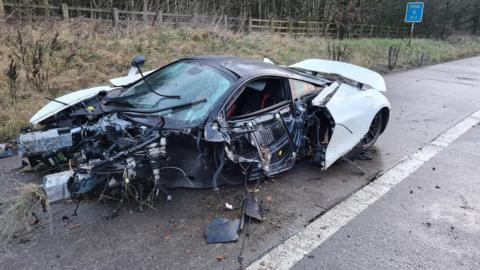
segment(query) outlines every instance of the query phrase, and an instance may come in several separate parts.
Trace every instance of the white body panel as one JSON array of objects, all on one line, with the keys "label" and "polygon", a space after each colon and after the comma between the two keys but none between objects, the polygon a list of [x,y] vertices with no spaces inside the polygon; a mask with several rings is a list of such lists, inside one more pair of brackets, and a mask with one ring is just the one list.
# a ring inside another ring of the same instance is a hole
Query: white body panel
[{"label": "white body panel", "polygon": [[[35,125],[49,117],[56,114],[65,109],[87,99],[91,98],[95,96],[101,91],[109,91],[113,89],[131,84],[141,79],[141,74],[134,74],[134,72],[130,72],[128,76],[116,78],[110,80],[113,86],[100,86],[76,91],[60,97],[55,99],[61,102],[61,103],[53,101],[50,102],[39,111],[30,119],[30,124]],[[152,70],[144,73],[145,76],[155,71],[156,70]],[[137,71],[137,69],[132,69],[133,70]]]},{"label": "white body panel", "polygon": [[390,104],[383,94],[373,89],[364,90],[360,90],[347,84],[341,84],[339,88],[327,103],[326,106],[335,121],[335,125],[331,140],[328,145],[326,153],[326,167],[330,166],[338,159],[347,153],[358,144],[367,133],[375,115],[384,107],[390,108]]},{"label": "white body panel", "polygon": [[[50,102],[40,110],[30,119],[30,123],[34,125],[44,120],[49,117],[58,113],[63,110],[84,100],[95,96],[101,91],[109,91],[115,88],[109,86],[100,86],[76,91],[60,97],[55,99],[61,102],[61,103],[53,101]],[[60,104],[64,102],[66,104]]]},{"label": "white body panel", "polygon": [[[390,104],[383,94],[374,89],[361,90],[348,84],[335,82],[324,89],[311,103],[315,106],[325,106],[333,117],[335,124],[332,136],[326,150],[325,159],[325,169],[332,165],[335,161],[349,152],[358,144],[367,133],[374,117],[381,109],[385,107],[390,108]],[[330,99],[326,100],[330,95]]]},{"label": "white body panel", "polygon": [[362,67],[342,62],[316,59],[308,59],[293,65],[290,67],[321,73],[339,75],[349,80],[361,83],[369,87],[360,89],[351,85],[346,83],[336,82],[325,88],[312,101],[312,105],[317,106],[323,106],[327,108],[334,120],[335,124],[332,136],[326,150],[324,170],[332,165],[335,161],[346,154],[351,150],[361,141],[368,131],[372,121],[377,113],[384,107],[390,108],[390,104],[386,97],[378,91],[386,92],[386,87],[385,82],[382,76],[376,72]]},{"label": "white body panel", "polygon": [[290,66],[290,67],[302,69],[326,74],[330,74],[339,75],[350,80],[356,81],[375,89],[379,91],[386,91],[386,87],[385,82],[382,76],[376,72],[362,67],[347,63],[336,61],[325,60],[317,59],[308,59],[305,60]]}]

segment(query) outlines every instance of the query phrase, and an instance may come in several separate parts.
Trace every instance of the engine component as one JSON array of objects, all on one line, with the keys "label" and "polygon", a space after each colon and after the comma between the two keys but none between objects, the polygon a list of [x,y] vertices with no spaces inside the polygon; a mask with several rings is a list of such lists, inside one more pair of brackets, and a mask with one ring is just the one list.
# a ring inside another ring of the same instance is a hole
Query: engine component
[{"label": "engine component", "polygon": [[70,171],[65,171],[57,173],[44,176],[42,181],[43,183],[43,188],[45,192],[50,203],[65,199],[70,198],[70,193],[67,187],[67,183],[69,179],[73,175],[73,171],[69,170]]},{"label": "engine component", "polygon": [[69,179],[67,183],[67,189],[71,192],[72,198],[76,199],[80,199],[84,196],[88,196],[93,195],[94,191],[103,183],[105,179],[87,174],[88,173],[75,172]]},{"label": "engine component", "polygon": [[28,157],[38,155],[45,155],[52,154],[58,151],[72,146],[73,142],[71,130],[68,128],[59,128],[57,129],[52,129],[45,131],[40,131],[28,133],[20,134],[17,138],[16,142],[18,151],[20,157]]},{"label": "engine component", "polygon": [[136,175],[136,169],[137,165],[135,159],[133,158],[127,158],[126,161],[127,165],[126,166],[126,170],[128,179],[135,179]]},{"label": "engine component", "polygon": [[150,161],[150,167],[151,167],[154,178],[154,188],[157,196],[158,195],[160,178],[160,170],[161,164],[165,162],[166,160],[166,146],[167,142],[165,137],[161,137],[160,139],[160,143],[153,143],[148,146],[148,154]]},{"label": "engine component", "polygon": [[116,132],[121,133],[125,130],[133,127],[132,123],[128,121],[119,118],[117,114],[113,114],[101,118],[98,122],[92,125],[85,127],[87,130],[91,131],[95,131],[103,134],[107,134],[109,132],[109,128]]}]

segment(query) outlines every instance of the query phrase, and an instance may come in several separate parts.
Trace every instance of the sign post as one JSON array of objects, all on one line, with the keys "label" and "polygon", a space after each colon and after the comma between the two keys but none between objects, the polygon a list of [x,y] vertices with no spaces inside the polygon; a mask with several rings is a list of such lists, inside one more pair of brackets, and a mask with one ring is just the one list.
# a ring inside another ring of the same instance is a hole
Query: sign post
[{"label": "sign post", "polygon": [[408,46],[411,46],[411,42],[413,35],[414,27],[415,23],[420,23],[422,20],[423,16],[424,2],[409,2],[407,4],[405,18],[405,22],[407,23],[411,23],[411,29],[409,41]]}]

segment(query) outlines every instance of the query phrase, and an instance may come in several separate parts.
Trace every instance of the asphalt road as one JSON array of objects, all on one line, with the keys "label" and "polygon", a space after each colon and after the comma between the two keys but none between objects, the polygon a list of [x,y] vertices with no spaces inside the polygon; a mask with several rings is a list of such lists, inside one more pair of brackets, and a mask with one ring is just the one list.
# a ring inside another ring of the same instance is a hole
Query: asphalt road
[{"label": "asphalt road", "polygon": [[[221,216],[234,218],[240,215],[239,211],[226,211],[212,191],[179,189],[174,191],[172,201],[158,201],[155,205],[157,211],[147,210],[143,213],[132,212],[133,205],[125,208],[117,218],[110,220],[105,218],[115,206],[111,203],[91,203],[81,205],[77,217],[71,217],[74,205],[68,203],[52,205],[54,234],[50,233],[48,219],[42,219],[39,227],[31,233],[31,240],[23,243],[0,245],[0,269],[11,269],[238,269],[241,265],[238,261],[240,254],[243,259],[242,265],[246,266],[303,229],[312,221],[367,184],[380,172],[389,168],[404,156],[411,154],[480,107],[480,56],[415,70],[387,75],[387,95],[392,104],[390,124],[373,151],[373,161],[355,161],[367,171],[367,176],[361,176],[348,164],[339,162],[324,173],[302,161],[295,169],[270,181],[262,182],[258,188],[258,197],[263,200],[266,208],[266,222],[249,224],[237,243],[210,245],[206,244],[204,234],[205,227],[213,218]],[[477,226],[480,204],[477,194],[478,176],[478,144],[475,140],[479,133],[477,126],[471,130],[349,223],[296,265],[297,269],[325,268],[329,269],[442,268],[478,269],[478,248],[480,233]],[[0,184],[7,188],[0,189],[0,197],[8,196],[15,179],[26,182],[39,181],[39,176],[18,173],[11,169],[19,166],[19,161],[14,158],[0,160]],[[240,187],[222,188],[222,197],[235,204],[244,190]],[[463,208],[458,209],[459,204],[470,210],[463,214]],[[66,214],[68,221],[62,219]]]},{"label": "asphalt road", "polygon": [[429,161],[346,225],[292,268],[297,270],[304,269],[454,269],[480,269],[480,151],[480,125],[477,125]]}]

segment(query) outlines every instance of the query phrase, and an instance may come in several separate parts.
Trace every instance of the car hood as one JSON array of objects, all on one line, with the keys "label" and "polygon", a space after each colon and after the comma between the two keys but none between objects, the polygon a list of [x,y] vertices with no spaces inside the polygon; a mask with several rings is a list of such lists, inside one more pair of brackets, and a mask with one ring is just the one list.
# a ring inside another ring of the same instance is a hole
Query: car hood
[{"label": "car hood", "polygon": [[[116,78],[110,79],[111,86],[101,86],[85,89],[79,90],[68,94],[55,99],[57,101],[51,101],[34,115],[30,120],[30,124],[35,125],[48,118],[49,117],[58,113],[65,109],[70,107],[80,102],[93,97],[97,95],[100,91],[108,91],[129,85],[134,83],[141,79],[141,75],[137,73],[138,74],[130,74],[127,76]],[[151,71],[144,72],[143,75],[145,76],[157,70],[149,70]]]},{"label": "car hood", "polygon": [[55,99],[57,101],[52,101],[50,102],[40,110],[30,119],[30,124],[35,125],[48,118],[49,117],[54,115],[65,109],[70,107],[80,102],[93,97],[97,95],[100,91],[110,91],[117,88],[110,86],[100,86],[76,91],[60,97]]}]

